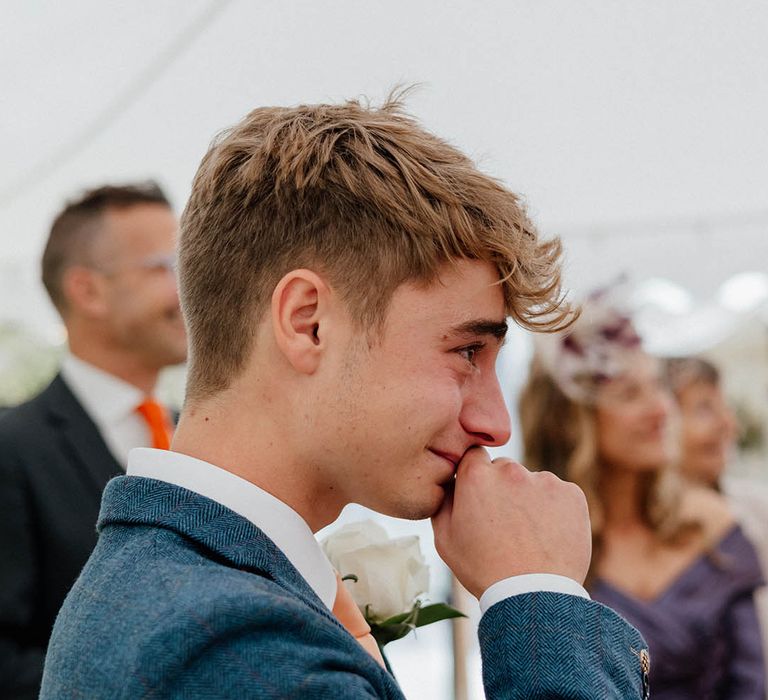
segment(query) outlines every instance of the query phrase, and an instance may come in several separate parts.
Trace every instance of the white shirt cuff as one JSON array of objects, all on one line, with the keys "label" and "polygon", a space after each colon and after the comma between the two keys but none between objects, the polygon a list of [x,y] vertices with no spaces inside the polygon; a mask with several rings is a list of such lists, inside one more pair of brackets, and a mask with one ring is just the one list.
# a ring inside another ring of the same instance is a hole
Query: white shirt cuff
[{"label": "white shirt cuff", "polygon": [[564,576],[553,574],[524,574],[501,580],[491,585],[482,595],[479,602],[482,615],[491,607],[497,603],[509,597],[534,592],[553,592],[578,596],[583,598],[591,599],[585,588],[572,579]]}]

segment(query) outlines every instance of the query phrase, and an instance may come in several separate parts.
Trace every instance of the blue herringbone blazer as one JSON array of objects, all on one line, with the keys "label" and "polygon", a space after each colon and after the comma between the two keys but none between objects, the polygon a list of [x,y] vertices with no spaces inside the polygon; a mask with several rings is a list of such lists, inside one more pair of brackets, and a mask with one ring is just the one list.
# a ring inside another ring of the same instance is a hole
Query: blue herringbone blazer
[{"label": "blue herringbone blazer", "polygon": [[[348,634],[273,542],[249,521],[208,498],[158,480],[123,475],[109,482],[102,499],[98,544],[61,609],[54,628],[46,660],[41,696],[45,700],[76,698],[99,700],[154,698],[320,699],[403,698],[396,682]],[[513,597],[494,606],[481,618],[480,637],[488,699],[586,698],[641,698],[643,679],[638,653],[646,646],[637,631],[601,604],[565,595],[537,593]]]}]

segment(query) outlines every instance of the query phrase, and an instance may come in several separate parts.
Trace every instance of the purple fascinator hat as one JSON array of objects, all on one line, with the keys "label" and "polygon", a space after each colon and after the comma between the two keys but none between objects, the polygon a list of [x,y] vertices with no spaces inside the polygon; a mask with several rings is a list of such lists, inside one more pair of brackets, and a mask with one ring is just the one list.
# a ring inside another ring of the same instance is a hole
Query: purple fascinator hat
[{"label": "purple fascinator hat", "polygon": [[600,386],[625,371],[631,358],[642,345],[642,341],[633,324],[627,300],[626,284],[620,281],[607,287],[595,290],[581,303],[581,315],[569,329],[560,333],[538,335],[536,343],[537,356],[543,367],[559,387],[572,401],[592,403]]}]

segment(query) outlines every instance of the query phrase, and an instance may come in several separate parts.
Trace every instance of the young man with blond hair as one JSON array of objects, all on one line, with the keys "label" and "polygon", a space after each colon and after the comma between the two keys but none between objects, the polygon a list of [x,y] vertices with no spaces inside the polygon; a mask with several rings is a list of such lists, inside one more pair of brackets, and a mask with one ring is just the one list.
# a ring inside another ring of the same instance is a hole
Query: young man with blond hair
[{"label": "young man with blond hair", "polygon": [[484,447],[505,444],[511,428],[493,366],[510,317],[528,329],[564,326],[571,316],[559,293],[559,243],[541,241],[514,194],[480,172],[457,150],[422,129],[393,100],[376,110],[356,103],[256,109],[212,146],[200,167],[181,223],[180,295],[190,341],[188,395],[170,453],[135,449],[126,476],[110,482],[102,503],[99,544],[60,612],[49,651],[41,697],[402,698],[362,629],[347,624],[343,587],[312,536],[352,501],[395,517],[433,519],[437,549],[462,584],[481,601],[480,640],[488,698],[553,698],[642,697],[646,651],[638,633],[607,608],[588,600],[581,585],[590,557],[589,521],[583,493],[549,474],[533,474],[509,460],[490,461]]}]

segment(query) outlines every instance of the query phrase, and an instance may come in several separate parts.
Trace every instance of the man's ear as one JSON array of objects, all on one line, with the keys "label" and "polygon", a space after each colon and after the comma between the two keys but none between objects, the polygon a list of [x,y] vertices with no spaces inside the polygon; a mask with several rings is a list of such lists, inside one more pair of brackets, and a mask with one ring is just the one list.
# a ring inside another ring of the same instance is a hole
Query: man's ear
[{"label": "man's ear", "polygon": [[74,266],[65,270],[62,277],[62,290],[68,307],[92,318],[100,318],[109,313],[109,307],[106,297],[105,280],[98,272],[84,266]]},{"label": "man's ear", "polygon": [[273,331],[276,343],[290,364],[300,373],[313,374],[319,366],[323,351],[327,345],[325,341],[331,292],[325,281],[315,272],[305,269],[297,269],[286,274],[276,286],[271,299],[271,315]]}]

